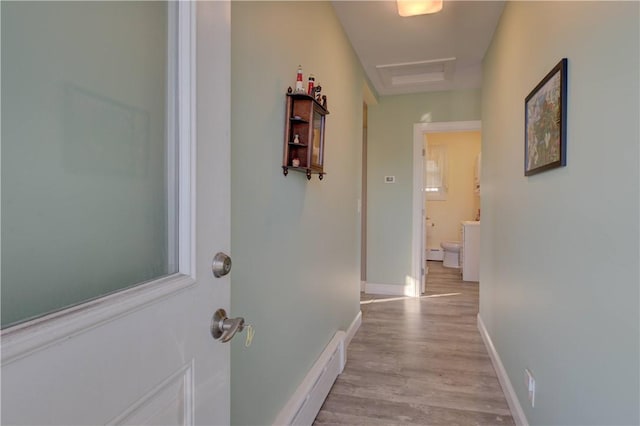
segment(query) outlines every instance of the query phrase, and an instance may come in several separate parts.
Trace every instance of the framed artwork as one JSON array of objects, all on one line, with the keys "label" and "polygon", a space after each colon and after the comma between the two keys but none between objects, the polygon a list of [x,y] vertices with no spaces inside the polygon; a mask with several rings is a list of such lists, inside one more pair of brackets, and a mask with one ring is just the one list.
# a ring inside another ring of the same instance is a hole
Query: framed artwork
[{"label": "framed artwork", "polygon": [[566,127],[567,105],[567,58],[563,58],[542,80],[529,94],[525,100],[525,145],[524,149],[525,159],[524,167],[525,177],[558,167],[566,166]]}]

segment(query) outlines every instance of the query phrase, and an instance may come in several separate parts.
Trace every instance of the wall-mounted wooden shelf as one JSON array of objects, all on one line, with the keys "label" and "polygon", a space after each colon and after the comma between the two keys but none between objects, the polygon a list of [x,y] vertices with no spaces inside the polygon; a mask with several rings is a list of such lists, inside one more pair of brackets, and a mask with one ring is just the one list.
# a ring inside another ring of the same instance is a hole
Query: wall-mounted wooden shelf
[{"label": "wall-mounted wooden shelf", "polygon": [[324,176],[324,142],[325,120],[329,112],[326,107],[326,96],[322,96],[322,102],[310,95],[303,93],[294,93],[290,87],[286,97],[286,117],[284,137],[283,173],[286,177],[290,170],[305,173],[309,180],[313,174],[318,174],[321,181]]}]

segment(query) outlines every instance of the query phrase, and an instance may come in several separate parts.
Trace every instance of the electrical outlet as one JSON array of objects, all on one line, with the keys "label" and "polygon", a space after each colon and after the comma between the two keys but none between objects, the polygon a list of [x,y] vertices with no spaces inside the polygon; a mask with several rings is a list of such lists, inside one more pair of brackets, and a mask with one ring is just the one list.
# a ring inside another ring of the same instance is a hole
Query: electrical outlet
[{"label": "electrical outlet", "polygon": [[532,407],[536,406],[535,405],[535,380],[530,370],[529,369],[525,369],[525,385],[528,391],[528,398]]}]

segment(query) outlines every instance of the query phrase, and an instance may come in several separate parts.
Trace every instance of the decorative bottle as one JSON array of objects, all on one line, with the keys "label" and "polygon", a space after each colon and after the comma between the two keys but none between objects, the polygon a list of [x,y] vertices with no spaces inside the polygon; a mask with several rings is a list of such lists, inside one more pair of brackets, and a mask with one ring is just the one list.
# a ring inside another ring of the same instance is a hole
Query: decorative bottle
[{"label": "decorative bottle", "polygon": [[303,85],[303,75],[301,65],[298,66],[297,73],[296,84],[295,91],[298,92],[304,92]]},{"label": "decorative bottle", "polygon": [[308,89],[307,94],[311,96],[313,96],[314,91],[315,77],[311,74],[308,79]]}]

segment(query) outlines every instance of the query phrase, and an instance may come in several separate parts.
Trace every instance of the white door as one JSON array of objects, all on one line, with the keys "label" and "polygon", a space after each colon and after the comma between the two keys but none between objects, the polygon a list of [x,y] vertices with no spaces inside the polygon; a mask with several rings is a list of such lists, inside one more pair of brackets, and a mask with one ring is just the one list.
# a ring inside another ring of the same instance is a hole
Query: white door
[{"label": "white door", "polygon": [[[229,345],[212,339],[209,328],[214,310],[229,307],[229,278],[212,276],[211,263],[216,252],[230,252],[229,190],[230,6],[228,2],[173,3],[139,2],[2,2],[2,300],[8,323],[2,330],[2,424],[212,424],[229,424]],[[155,104],[164,106],[164,133],[177,141],[159,154],[153,150],[154,136]],[[106,296],[84,295],[89,287],[107,276],[112,281],[135,279],[144,283],[110,291],[107,284]],[[160,78],[170,83],[161,91],[149,86],[158,68],[147,62],[157,56],[167,63]],[[119,74],[141,73],[149,75],[137,82],[125,79],[110,92],[105,86]],[[160,48],[142,48],[166,37],[166,56]],[[133,55],[114,60],[118,44]],[[150,16],[160,16],[160,25],[151,21]],[[86,301],[69,303],[79,296]],[[12,281],[21,283],[11,291]]]}]

